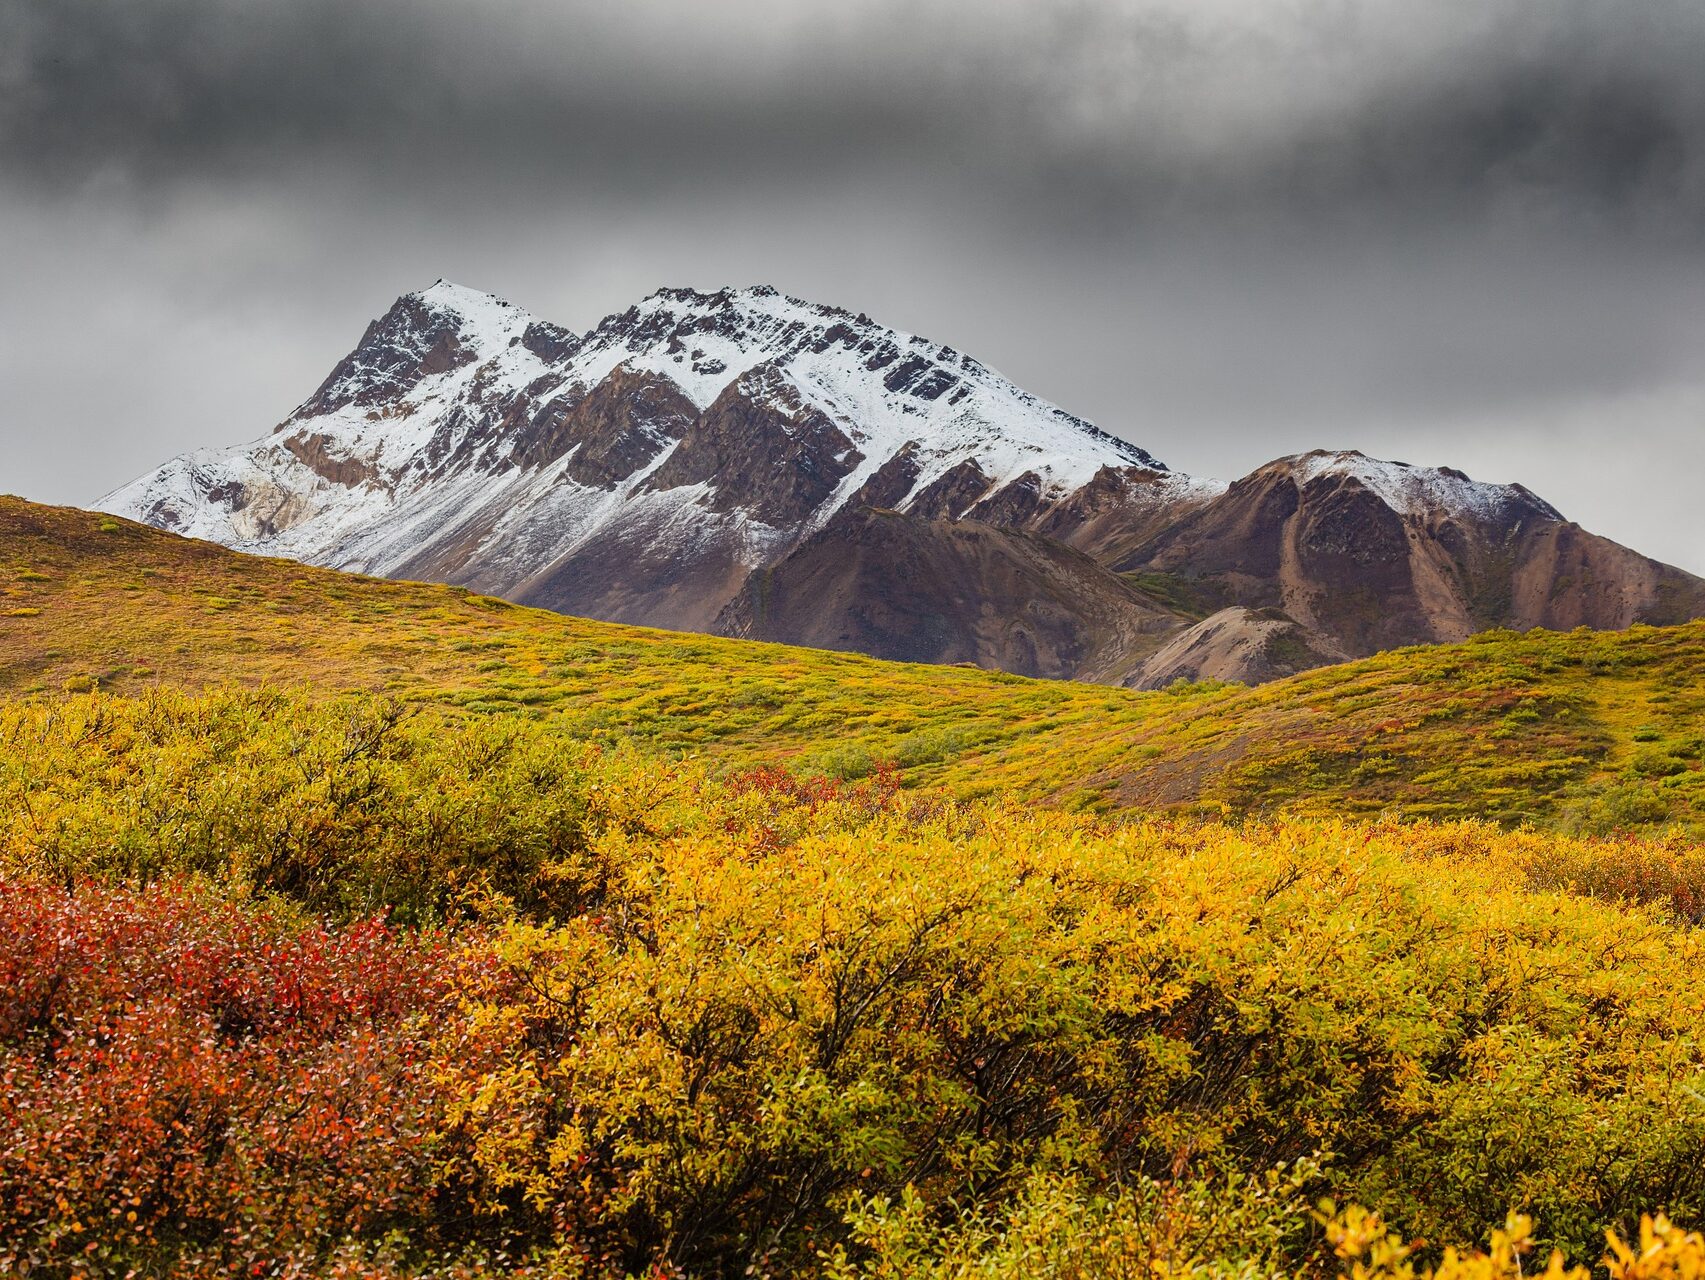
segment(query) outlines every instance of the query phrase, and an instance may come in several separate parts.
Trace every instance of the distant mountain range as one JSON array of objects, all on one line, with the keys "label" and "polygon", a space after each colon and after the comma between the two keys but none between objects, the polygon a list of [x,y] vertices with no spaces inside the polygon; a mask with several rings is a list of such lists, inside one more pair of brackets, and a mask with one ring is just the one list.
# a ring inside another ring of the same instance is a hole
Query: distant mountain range
[{"label": "distant mountain range", "polygon": [[1456,640],[1488,627],[1614,628],[1705,616],[1705,581],[1586,532],[1523,487],[1476,483],[1459,472],[1376,461],[1354,452],[1317,452],[1278,460],[1229,485],[1175,473],[1149,453],[1023,391],[969,356],[856,315],[755,288],[710,293],[665,289],[582,335],[565,330],[494,297],[443,282],[400,298],[310,397],[263,441],[184,455],[100,500],[100,509],[236,548],[385,576],[450,582],[566,613],[934,662],[968,662],[1015,672],[1156,687],[1184,677],[1257,681],[1410,643]]}]

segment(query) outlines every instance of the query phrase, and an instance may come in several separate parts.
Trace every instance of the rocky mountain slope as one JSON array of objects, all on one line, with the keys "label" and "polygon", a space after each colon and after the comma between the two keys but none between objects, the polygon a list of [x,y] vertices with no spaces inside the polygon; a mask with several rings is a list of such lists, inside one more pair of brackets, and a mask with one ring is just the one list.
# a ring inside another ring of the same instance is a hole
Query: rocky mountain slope
[{"label": "rocky mountain slope", "polygon": [[588,617],[1144,686],[1202,674],[1254,680],[1415,641],[1457,639],[1490,624],[1615,627],[1705,614],[1705,583],[1581,531],[1527,491],[1340,453],[1283,459],[1230,486],[1173,473],[1150,454],[1030,395],[956,350],[762,287],[711,293],[666,289],[581,335],[545,322],[502,300],[443,282],[397,300],[310,398],[261,442],[185,455],[101,500],[101,509],[228,546],[383,576],[437,580]]},{"label": "rocky mountain slope", "polygon": [[1038,534],[972,519],[928,518],[861,506],[841,513],[777,564],[754,571],[715,623],[720,634],[832,649],[855,650],[904,661],[982,665],[1024,674],[1120,683],[1179,625],[1177,616],[1083,553]]},{"label": "rocky mountain slope", "polygon": [[[1260,468],[1113,562],[1120,571],[1186,584],[1195,597],[1229,606],[1212,617],[1222,639],[1252,627],[1270,638],[1265,654],[1275,674],[1418,642],[1453,642],[1490,627],[1620,629],[1637,622],[1669,624],[1705,615],[1705,581],[1582,530],[1523,486],[1476,483],[1458,471],[1381,462],[1353,452],[1317,452],[1278,460]],[[1218,674],[1206,665],[1198,670],[1157,657],[1157,661],[1172,675]],[[1296,624],[1279,641],[1271,630],[1275,618]]]}]

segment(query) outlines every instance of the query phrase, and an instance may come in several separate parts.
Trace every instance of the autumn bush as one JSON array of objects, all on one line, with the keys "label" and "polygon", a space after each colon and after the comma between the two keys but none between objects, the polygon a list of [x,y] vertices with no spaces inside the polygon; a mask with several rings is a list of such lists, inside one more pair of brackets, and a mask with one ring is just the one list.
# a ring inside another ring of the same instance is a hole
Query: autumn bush
[{"label": "autumn bush", "polygon": [[445,719],[368,698],[317,704],[273,694],[230,693],[0,707],[0,1171],[0,1256],[49,1274],[455,1274],[956,1277],[1323,1274],[1372,1262],[1337,1246],[1308,1209],[1321,1195],[1362,1206],[1408,1251],[1390,1263],[1443,1273],[1514,1210],[1533,1215],[1532,1247],[1592,1266],[1609,1230],[1636,1241],[1642,1213],[1705,1219],[1705,993],[1697,848],[1683,837],[1571,839],[1477,822],[1111,820],[905,789],[892,769],[852,782],[766,767],[716,774],[701,763],[591,746],[525,716]]},{"label": "autumn bush", "polygon": [[287,896],[311,911],[344,919],[381,911],[401,923],[429,923],[464,913],[496,887],[524,910],[572,912],[584,890],[574,870],[591,824],[660,821],[641,783],[601,790],[600,777],[625,767],[602,750],[543,733],[527,721],[504,717],[450,721],[379,698],[350,699],[325,708],[275,693],[239,692],[197,698],[161,691],[136,700],[90,699],[0,710],[0,863],[65,881],[94,874],[141,884],[167,876],[204,875]]},{"label": "autumn bush", "polygon": [[986,806],[917,813],[905,793],[880,812],[819,804],[796,839],[777,847],[774,816],[656,840],[608,830],[593,845],[610,868],[609,893],[591,914],[551,926],[514,924],[496,945],[525,999],[490,1003],[485,1016],[524,1028],[504,1069],[458,1086],[501,1141],[479,1157],[487,1183],[505,1183],[538,1209],[590,1193],[601,1207],[591,1230],[630,1267],[659,1256],[716,1275],[771,1256],[796,1269],[839,1232],[845,1207],[858,1198],[915,1196],[927,1217],[967,1205],[1000,1212],[1040,1171],[1072,1172],[1106,1188],[1170,1179],[1252,1177],[1318,1160],[1321,1187],[1374,1206],[1430,1240],[1473,1240],[1514,1206],[1531,1209],[1572,1258],[1592,1258],[1607,1224],[1628,1230],[1647,1206],[1695,1217],[1705,1205],[1705,1110],[1692,1101],[1705,1072],[1691,1029],[1705,999],[1698,937],[1668,906],[1612,904],[1527,884],[1529,850],[1486,825],[1411,828],[1286,821],[1237,829],[1180,824],[1093,825],[1075,817]]},{"label": "autumn bush", "polygon": [[377,1240],[405,1225],[429,1239],[456,1241],[455,1208],[436,1172],[444,1143],[434,1060],[442,1019],[454,1017],[469,952],[443,938],[363,921],[334,932],[182,884],[147,895],[85,882],[74,889],[6,879],[0,885],[0,1155],[0,1269],[9,1274],[260,1274],[289,1261],[318,1261],[349,1240]]},{"label": "autumn bush", "polygon": [[823,1274],[833,1280],[1157,1280],[1161,1277],[1262,1279],[1323,1271],[1304,1188],[1318,1170],[1306,1163],[1256,1179],[1134,1179],[1115,1189],[1098,1188],[1070,1174],[1040,1174],[1029,1179],[999,1215],[973,1206],[945,1215],[931,1209],[917,1193],[855,1199],[847,1217],[850,1240],[828,1251]]}]

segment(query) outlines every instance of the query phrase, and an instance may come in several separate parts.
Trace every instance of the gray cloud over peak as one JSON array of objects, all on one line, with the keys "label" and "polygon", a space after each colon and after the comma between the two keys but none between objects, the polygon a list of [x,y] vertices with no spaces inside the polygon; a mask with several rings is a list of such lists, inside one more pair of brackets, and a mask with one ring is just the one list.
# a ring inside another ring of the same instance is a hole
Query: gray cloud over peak
[{"label": "gray cloud over peak", "polygon": [[[584,327],[660,285],[768,282],[943,339],[1190,470],[1231,475],[1293,448],[1349,445],[1529,483],[1589,526],[1705,571],[1705,537],[1685,477],[1705,469],[1705,366],[1705,7],[1692,0],[804,0],[492,0],[32,0],[0,7],[0,230],[14,258],[0,312],[0,442],[13,474],[0,488],[82,501],[181,448],[258,435],[306,393],[392,296],[443,275],[494,290],[560,322]],[[1614,422],[1616,490],[1583,455],[1595,420]]]},{"label": "gray cloud over peak", "polygon": [[1624,230],[1694,232],[1705,200],[1705,90],[1696,71],[1705,48],[1705,10],[1681,0],[1611,5],[1573,0],[1240,2],[1193,0],[797,4],[641,2],[614,6],[514,0],[489,6],[433,0],[299,0],[272,6],[246,0],[52,0],[11,7],[0,35],[0,151],[12,173],[62,188],[116,173],[138,185],[325,166],[364,169],[369,181],[429,195],[436,185],[513,180],[530,190],[566,165],[595,165],[638,189],[665,190],[768,173],[934,165],[977,183],[1098,191],[1110,215],[1179,201],[1186,213],[1244,198],[1264,205],[1343,205],[1614,221]]}]

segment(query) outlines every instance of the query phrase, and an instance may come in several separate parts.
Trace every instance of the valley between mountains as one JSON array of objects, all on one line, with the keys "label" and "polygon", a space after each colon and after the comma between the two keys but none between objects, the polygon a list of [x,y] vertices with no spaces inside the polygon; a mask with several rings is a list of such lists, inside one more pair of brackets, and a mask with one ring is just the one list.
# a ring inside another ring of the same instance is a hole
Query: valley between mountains
[{"label": "valley between mountains", "polygon": [[372,575],[442,582],[585,618],[1144,688],[1203,678],[1255,683],[1409,644],[1458,641],[1487,628],[1617,629],[1705,616],[1705,581],[1587,532],[1521,486],[1478,483],[1461,474],[1326,450],[1277,460],[1230,484],[1178,474],[1146,450],[1028,394],[968,355],[869,319],[758,287],[709,293],[667,289],[577,335],[492,296],[443,282],[399,298],[310,397],[260,442],[181,456],[101,500],[101,509],[196,538]]}]

